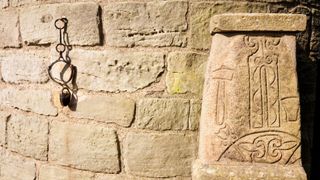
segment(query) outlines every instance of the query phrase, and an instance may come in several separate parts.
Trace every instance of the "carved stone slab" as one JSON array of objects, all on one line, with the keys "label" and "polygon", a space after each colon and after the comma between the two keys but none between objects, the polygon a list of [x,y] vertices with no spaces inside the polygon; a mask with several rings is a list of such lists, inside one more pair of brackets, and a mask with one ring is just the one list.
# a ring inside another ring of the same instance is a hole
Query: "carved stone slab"
[{"label": "carved stone slab", "polygon": [[[219,22],[212,26],[211,32],[217,31],[222,33],[213,34],[212,43],[205,79],[200,126],[199,163],[195,164],[210,165],[211,170],[219,163],[219,168],[214,170],[221,176],[222,168],[224,164],[239,166],[248,165],[252,167],[252,163],[259,163],[259,166],[274,164],[281,166],[301,167],[300,120],[300,108],[296,68],[296,35],[285,31],[293,31],[304,30],[306,18],[302,15],[246,14],[228,14],[213,17],[212,22]],[[300,179],[306,175],[300,173],[296,179]],[[290,20],[301,25],[293,25],[288,22]],[[270,32],[273,27],[280,32]],[[267,23],[280,24],[277,27]],[[194,175],[197,179],[201,179],[199,175]],[[255,22],[259,25],[249,25]],[[304,172],[300,170],[292,172]]]},{"label": "carved stone slab", "polygon": [[210,32],[213,34],[217,32],[228,32],[235,31],[239,32],[240,31],[244,32],[246,31],[250,32],[255,31],[262,31],[277,32],[282,31],[287,32],[300,31],[304,31],[306,28],[307,18],[305,15],[299,14],[291,15],[293,14],[277,14],[249,13],[251,14],[245,13],[239,13],[235,14],[224,14],[216,15],[211,18],[210,25]]}]

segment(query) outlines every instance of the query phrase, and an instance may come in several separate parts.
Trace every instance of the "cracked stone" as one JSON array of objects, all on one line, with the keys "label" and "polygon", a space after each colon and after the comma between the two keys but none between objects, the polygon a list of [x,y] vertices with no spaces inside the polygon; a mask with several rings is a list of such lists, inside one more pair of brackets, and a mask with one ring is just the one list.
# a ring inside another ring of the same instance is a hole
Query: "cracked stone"
[{"label": "cracked stone", "polygon": [[39,116],[26,116],[19,114],[13,114],[9,119],[7,125],[7,145],[9,149],[25,156],[26,156],[41,160],[47,160],[48,148],[47,150],[48,144],[48,134],[49,130],[48,123],[45,119]]},{"label": "cracked stone", "polygon": [[[70,58],[72,59],[72,63],[76,66],[78,70],[77,83],[80,88],[84,88],[89,90],[114,92],[121,91],[125,91],[132,92],[145,87],[157,81],[158,76],[160,76],[164,70],[164,54],[159,52],[153,52],[137,51],[133,52],[127,51],[106,51],[84,50],[75,50],[70,52]],[[53,74],[58,75],[59,70]],[[57,57],[52,57],[53,62]],[[52,56],[56,56],[55,52]]]},{"label": "cracked stone", "polygon": [[150,2],[144,3],[136,2],[120,3],[116,2],[110,3],[104,7],[104,26],[106,33],[106,44],[110,46],[123,47],[141,46],[164,47],[172,46],[185,47],[187,42],[186,36],[182,32],[187,31],[187,23],[186,16],[188,7],[188,3],[185,1],[165,1],[161,2]]}]

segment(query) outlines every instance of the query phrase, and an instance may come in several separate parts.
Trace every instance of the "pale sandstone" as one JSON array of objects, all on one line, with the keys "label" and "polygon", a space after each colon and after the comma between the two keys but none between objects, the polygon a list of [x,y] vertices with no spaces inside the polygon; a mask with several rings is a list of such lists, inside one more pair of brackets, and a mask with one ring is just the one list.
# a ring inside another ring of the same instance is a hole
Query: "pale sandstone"
[{"label": "pale sandstone", "polygon": [[189,122],[189,126],[190,130],[198,130],[199,126],[201,110],[201,102],[203,101],[195,99],[191,99],[190,102],[190,109]]},{"label": "pale sandstone", "polygon": [[223,32],[232,32],[236,31],[240,32],[251,31],[272,31],[276,32],[283,31],[289,32],[290,31],[303,31],[306,29],[307,17],[301,14],[282,14],[274,13],[276,14],[268,13],[237,13],[233,14],[229,13],[231,14],[226,14],[216,15],[211,18],[210,25],[210,33]]},{"label": "pale sandstone", "polygon": [[159,177],[182,176],[190,176],[191,172],[191,164],[195,157],[196,147],[196,135],[174,134],[167,134],[145,133],[135,133],[131,132],[127,134],[124,146],[124,162],[127,172],[134,175],[152,177]]},{"label": "pale sandstone", "polygon": [[[225,28],[226,32],[233,31],[239,28],[240,33],[215,33],[212,38],[212,43],[205,78],[200,127],[199,160],[194,167],[193,179],[231,179],[235,178],[244,179],[281,179],[306,180],[306,175],[301,165],[300,120],[300,104],[297,81],[296,62],[296,37],[290,32],[286,33],[282,32],[278,33],[270,32],[272,26],[261,25],[261,29],[251,26],[251,31],[259,30],[268,32],[259,33],[241,32],[248,30],[242,28],[238,22],[233,23],[236,28]],[[271,24],[275,22],[279,23],[283,22],[282,31],[293,31],[302,30],[304,26],[287,26],[286,18],[295,21],[304,24],[305,17],[301,15],[288,15],[240,14],[235,20],[226,22],[230,24],[238,19],[242,19],[242,24],[251,23],[254,18],[264,21],[270,17]],[[233,15],[227,14],[213,17],[222,21]],[[251,17],[246,20],[242,17]]]},{"label": "pale sandstone", "polygon": [[[273,36],[271,35],[265,36],[235,35],[230,37],[222,34],[217,34],[213,36],[213,43],[210,54],[204,90],[201,117],[200,150],[199,155],[200,159],[208,162],[223,161],[239,161],[288,164],[299,163],[300,153],[300,117],[299,96],[297,86],[297,80],[295,54],[295,36],[291,35]],[[267,155],[256,159],[251,156],[250,149],[256,150],[253,145],[261,140],[266,143],[272,139],[287,142],[290,144],[280,144],[279,147],[283,146],[289,148],[285,150],[278,150],[282,157]],[[257,78],[256,68],[269,61],[268,69],[259,71],[265,78],[261,80]],[[255,59],[261,59],[258,65],[254,63]],[[262,86],[264,82],[269,83],[267,87]],[[240,152],[235,148],[241,145]],[[267,102],[260,98],[269,98]],[[241,157],[239,153],[245,153]],[[268,133],[264,131],[273,131]]]},{"label": "pale sandstone", "polygon": [[[3,47],[18,47],[20,46],[19,35],[18,13],[16,10],[1,10],[0,13],[0,40],[1,38],[0,44],[0,48]],[[6,6],[5,2],[4,2],[2,6]],[[0,9],[1,7],[1,1],[0,3]]]},{"label": "pale sandstone", "polygon": [[48,81],[49,77],[48,76],[47,68],[49,61],[49,56],[42,52],[37,51],[31,52],[25,52],[19,51],[17,52],[13,52],[2,54],[0,56],[1,62],[1,71],[2,77],[5,82],[14,83],[21,83],[25,82],[38,83],[42,83]]},{"label": "pale sandstone", "polygon": [[187,20],[186,16],[188,9],[188,3],[185,1],[158,1],[156,2],[148,2],[144,3],[136,2],[130,2],[126,3],[120,2],[112,2],[103,7],[104,21],[104,27],[106,34],[106,44],[110,46],[122,47],[143,46],[163,47],[166,46],[177,46],[182,47],[186,46],[186,37],[180,32],[187,31]]},{"label": "pale sandstone", "polygon": [[301,166],[287,166],[264,164],[250,164],[242,165],[240,164],[236,165],[226,164],[204,165],[201,162],[197,161],[193,165],[193,179],[198,180],[235,180],[233,179],[242,180],[259,180],[263,179],[272,180],[306,180],[306,174]]},{"label": "pale sandstone", "polygon": [[54,116],[57,115],[57,109],[53,104],[51,101],[51,92],[46,90],[34,90],[30,89],[20,90],[12,88],[5,88],[0,90],[0,105],[9,106],[9,107],[13,107],[26,111],[31,111],[39,114],[46,115],[50,115]]},{"label": "pale sandstone", "polygon": [[0,146],[4,146],[6,145],[7,127],[7,123],[9,116],[10,118],[10,113],[4,112],[5,111],[0,111]]},{"label": "pale sandstone", "polygon": [[39,180],[95,180],[94,175],[95,174],[90,172],[84,171],[82,171],[74,169],[61,167],[57,166],[49,165],[45,164],[47,165],[41,165],[39,171]]},{"label": "pale sandstone", "polygon": [[35,159],[42,160],[47,160],[48,148],[48,136],[49,130],[48,123],[46,119],[41,117],[32,115],[33,116],[28,116],[19,114],[15,114],[10,117],[7,123],[7,146],[9,150],[16,152],[25,156],[31,157]]},{"label": "pale sandstone", "polygon": [[119,174],[100,174],[100,173],[95,175],[95,180],[191,180],[191,177],[181,177],[163,178],[157,178],[147,177],[135,176]]},{"label": "pale sandstone", "polygon": [[36,177],[36,165],[34,161],[32,160],[26,159],[21,156],[17,155],[14,154],[5,149],[0,147],[0,179],[7,180],[34,180]]},{"label": "pale sandstone", "polygon": [[0,8],[5,8],[9,6],[9,1],[7,0],[3,0],[1,1],[0,2]]},{"label": "pale sandstone", "polygon": [[149,98],[147,99],[143,99],[138,102],[137,107],[137,113],[135,125],[138,128],[144,129],[159,130],[185,130],[189,129],[189,123],[188,119],[189,113],[189,100],[185,99],[177,99],[179,98],[171,99]]},{"label": "pale sandstone", "polygon": [[73,167],[79,169],[92,171],[96,172],[115,173],[119,172],[120,168],[119,163],[119,156],[117,140],[117,136],[115,131],[111,129],[96,125],[84,124],[80,124],[68,122],[61,122],[53,121],[51,124],[50,134],[49,149],[49,160],[58,164]]},{"label": "pale sandstone", "polygon": [[25,43],[30,44],[46,44],[55,43],[58,39],[59,35],[59,31],[55,28],[54,24],[55,20],[64,16],[68,19],[68,27],[67,31],[69,36],[70,44],[75,45],[95,45],[100,44],[100,37],[98,15],[98,4],[91,2],[82,2],[78,3],[68,3],[50,4],[37,6],[33,6],[22,8],[20,17],[21,33],[22,39]]},{"label": "pale sandstone", "polygon": [[[110,51],[106,51],[84,50],[78,49],[70,52],[70,57],[73,63],[78,69],[77,79],[78,87],[96,91],[105,91],[112,92],[125,91],[132,92],[145,87],[156,81],[158,76],[164,71],[164,53],[147,51],[122,51],[116,50]],[[52,61],[57,59],[55,51],[52,55]],[[59,70],[53,74],[58,74]]]},{"label": "pale sandstone", "polygon": [[134,117],[135,103],[134,101],[128,98],[117,96],[110,97],[106,96],[97,95],[95,96],[80,96],[78,100],[76,110],[68,113],[73,117],[82,118],[86,118],[98,121],[115,123],[122,126],[128,127],[131,123]]},{"label": "pale sandstone", "polygon": [[199,49],[210,49],[211,39],[210,33],[208,33],[210,21],[210,18],[214,15],[228,12],[229,13],[241,13],[250,12],[259,13],[263,13],[267,12],[267,4],[248,2],[238,2],[236,3],[232,1],[228,2],[227,1],[213,2],[192,2],[190,9],[190,28],[191,34],[189,43],[192,48]]},{"label": "pale sandstone", "polygon": [[184,93],[188,93],[201,94],[203,89],[201,88],[203,87],[205,67],[207,59],[206,55],[197,54],[195,53],[191,53],[173,52],[168,55],[168,72],[166,77],[166,81],[168,92],[174,94]]}]

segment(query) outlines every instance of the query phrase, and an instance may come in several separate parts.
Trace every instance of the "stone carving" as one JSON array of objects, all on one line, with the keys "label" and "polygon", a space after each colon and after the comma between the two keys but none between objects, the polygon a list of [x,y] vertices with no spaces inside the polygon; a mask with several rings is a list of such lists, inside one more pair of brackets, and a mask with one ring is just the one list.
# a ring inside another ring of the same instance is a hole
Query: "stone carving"
[{"label": "stone carving", "polygon": [[216,132],[215,133],[222,141],[221,145],[226,146],[238,137],[235,134],[235,130],[225,121],[227,118],[227,113],[228,103],[226,91],[226,83],[227,83],[233,79],[234,71],[233,69],[223,65],[217,69],[213,70],[212,75],[212,79],[216,80],[216,92],[215,96],[216,102],[214,117],[213,118],[215,123],[218,127]]},{"label": "stone carving", "polygon": [[[288,124],[299,120],[299,100],[298,96],[287,96],[296,92],[296,87],[292,87],[293,91],[288,93],[281,93],[280,89],[286,81],[281,81],[280,73],[285,80],[290,73],[283,74],[283,70],[279,70],[280,64],[286,61],[281,50],[284,48],[281,42],[286,40],[276,36],[254,36],[243,35],[242,42],[245,46],[244,51],[246,55],[241,61],[245,62],[245,67],[241,69],[239,66],[232,68],[223,63],[212,70],[210,76],[213,88],[212,93],[213,108],[212,115],[214,139],[212,143],[219,145],[216,149],[219,149],[219,153],[215,160],[220,161],[227,159],[231,159],[235,161],[240,161],[266,163],[293,163],[297,160],[291,160],[287,155],[294,154],[300,146],[300,141],[298,137],[294,135],[286,136],[281,136],[277,133],[267,136],[261,132],[278,131],[281,133],[286,133],[285,128]],[[248,87],[242,90],[246,91],[242,96],[247,95],[248,101],[243,103],[248,107],[246,116],[243,111],[236,116],[232,105],[234,97],[235,88]],[[249,81],[243,82],[239,82],[239,76],[245,77]],[[300,159],[300,154],[296,154],[293,159]],[[243,141],[247,135],[251,138]]]},{"label": "stone carving", "polygon": [[[211,23],[212,41],[205,79],[202,106],[200,125],[199,152],[199,161],[194,166],[193,179],[231,179],[235,178],[242,179],[278,179],[307,180],[301,165],[300,124],[300,110],[296,71],[296,37],[291,33],[285,31],[296,31],[305,27],[306,20],[305,16],[298,15],[256,14],[224,14],[213,17]],[[281,32],[271,33],[280,28]],[[280,176],[276,175],[279,171],[283,172]],[[293,169],[290,173],[287,169]],[[295,27],[291,24],[298,25]]]},{"label": "stone carving", "polygon": [[217,80],[216,102],[216,111],[215,116],[214,118],[217,125],[223,125],[225,120],[227,104],[226,95],[226,81],[228,81],[232,80],[233,76],[233,71],[232,69],[225,66],[221,66],[221,67],[213,71],[212,76],[212,78]]},{"label": "stone carving", "polygon": [[299,102],[299,98],[295,96],[291,97],[286,97],[281,99],[281,103],[282,107],[284,110],[285,114],[284,114],[286,121],[290,122],[297,121],[299,119],[300,111]]},{"label": "stone carving", "polygon": [[264,131],[245,135],[236,141],[223,152],[218,160],[225,158],[246,162],[265,163],[269,163],[290,164],[296,162],[297,159],[300,159],[300,157],[294,156],[295,160],[293,162],[291,159],[296,152],[300,145],[299,139],[295,136],[285,132],[277,131]]},{"label": "stone carving", "polygon": [[244,36],[244,41],[247,46],[251,49],[253,49],[253,53],[248,57],[249,77],[250,81],[249,83],[250,99],[250,124],[251,128],[274,127],[280,127],[280,120],[279,86],[278,59],[279,54],[277,51],[277,47],[280,42],[280,38],[274,38],[256,37]]}]

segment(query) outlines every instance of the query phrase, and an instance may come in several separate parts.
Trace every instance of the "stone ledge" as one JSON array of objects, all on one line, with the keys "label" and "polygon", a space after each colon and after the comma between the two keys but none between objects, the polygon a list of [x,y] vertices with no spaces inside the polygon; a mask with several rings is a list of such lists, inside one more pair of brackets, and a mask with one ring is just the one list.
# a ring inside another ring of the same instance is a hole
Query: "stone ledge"
[{"label": "stone ledge", "polygon": [[198,160],[196,160],[193,165],[192,178],[194,180],[231,180],[235,179],[240,180],[249,180],[247,179],[254,180],[262,179],[269,180],[307,180],[306,174],[301,166],[297,165],[289,165],[287,166],[271,164],[221,164],[207,165],[203,164]]},{"label": "stone ledge", "polygon": [[210,33],[213,34],[219,32],[234,32],[238,31],[242,32],[253,31],[285,31],[290,32],[303,31],[306,29],[307,17],[301,14],[283,14],[261,13],[237,13],[233,14],[224,14],[216,15],[211,18],[210,27]]}]

